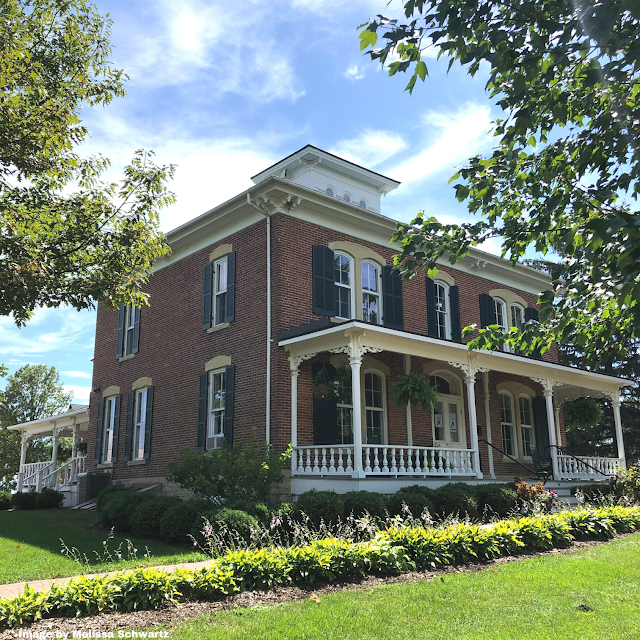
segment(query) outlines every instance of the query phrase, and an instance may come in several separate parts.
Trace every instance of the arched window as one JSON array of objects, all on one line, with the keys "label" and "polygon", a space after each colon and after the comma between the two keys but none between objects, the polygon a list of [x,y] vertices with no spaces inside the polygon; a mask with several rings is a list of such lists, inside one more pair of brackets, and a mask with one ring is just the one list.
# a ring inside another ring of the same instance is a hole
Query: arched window
[{"label": "arched window", "polygon": [[335,193],[333,188],[331,187],[327,187],[325,192],[327,196],[334,197]]},{"label": "arched window", "polygon": [[344,253],[334,252],[335,295],[335,305],[337,318],[352,319],[352,309],[351,304],[353,276],[352,278],[353,266],[353,262],[351,258]]},{"label": "arched window", "polygon": [[366,261],[362,261],[361,266],[361,277],[362,299],[363,321],[380,324],[382,319],[380,300],[381,281],[380,280],[380,268],[376,264]]},{"label": "arched window", "polygon": [[[498,298],[494,298],[496,324],[498,324],[505,332],[509,330],[508,318],[507,313],[507,306],[504,300]],[[502,349],[507,352],[509,351],[508,345],[504,344]]]},{"label": "arched window", "polygon": [[385,391],[384,376],[378,372],[365,372],[364,379],[365,398],[366,442],[373,445],[386,443]]},{"label": "arched window", "polygon": [[444,339],[451,339],[451,322],[450,315],[449,292],[449,288],[447,284],[441,281],[434,281],[435,296],[437,336]]},{"label": "arched window", "polygon": [[519,395],[519,409],[520,425],[522,444],[523,455],[531,458],[531,447],[535,445],[532,406],[531,398],[527,395]]},{"label": "arched window", "polygon": [[517,453],[514,416],[512,396],[506,392],[501,392],[499,396],[503,447],[503,451],[508,455],[516,457]]},{"label": "arched window", "polygon": [[437,375],[432,375],[429,379],[429,384],[437,390],[439,394],[452,395],[457,395],[457,387],[455,382],[449,380],[441,376]]},{"label": "arched window", "polygon": [[360,199],[359,204],[360,207],[364,209],[368,209],[366,201],[364,199]]},{"label": "arched window", "polygon": [[351,197],[350,194],[345,192],[344,197],[343,195],[343,200],[348,203],[352,202],[351,201]]}]

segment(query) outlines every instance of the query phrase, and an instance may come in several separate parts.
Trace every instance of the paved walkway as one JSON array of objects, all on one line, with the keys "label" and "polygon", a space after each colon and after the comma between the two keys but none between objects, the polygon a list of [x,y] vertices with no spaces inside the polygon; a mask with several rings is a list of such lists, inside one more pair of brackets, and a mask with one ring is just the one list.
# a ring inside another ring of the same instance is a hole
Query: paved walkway
[{"label": "paved walkway", "polygon": [[[7,584],[0,584],[0,599],[16,596],[23,592],[26,584],[37,591],[45,590],[49,590],[53,584],[64,584],[78,576],[60,578],[44,580],[37,580]],[[168,572],[178,569],[191,569],[193,570],[202,568],[212,561],[208,561],[194,562],[154,566],[152,568]],[[102,573],[82,574],[82,576],[90,578],[100,575],[101,576],[113,575],[121,571],[111,571],[113,572]],[[131,567],[124,570],[126,572],[132,571],[140,567]]]}]

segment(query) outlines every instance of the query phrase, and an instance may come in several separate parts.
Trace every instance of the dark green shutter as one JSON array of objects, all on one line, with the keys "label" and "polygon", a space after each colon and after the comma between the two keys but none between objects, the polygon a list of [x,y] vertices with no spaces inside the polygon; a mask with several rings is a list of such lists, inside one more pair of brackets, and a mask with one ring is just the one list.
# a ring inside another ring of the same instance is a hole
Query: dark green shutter
[{"label": "dark green shutter", "polygon": [[94,451],[94,463],[96,464],[100,463],[101,458],[102,440],[104,429],[103,419],[104,415],[104,399],[100,399],[98,403],[97,419],[96,424],[95,453]]},{"label": "dark green shutter", "polygon": [[227,257],[227,282],[226,299],[225,322],[232,322],[235,318],[235,305],[236,271],[236,252],[231,252]]},{"label": "dark green shutter", "polygon": [[138,307],[134,307],[134,326],[132,344],[132,349],[131,353],[137,353],[139,349],[140,322],[141,313],[141,309]]},{"label": "dark green shutter", "polygon": [[436,302],[435,289],[435,283],[431,278],[427,277],[426,280],[426,297],[427,319],[427,323],[428,335],[434,337],[438,337],[437,324]]},{"label": "dark green shutter", "polygon": [[126,421],[125,440],[125,460],[129,461],[132,459],[133,443],[133,429],[134,415],[135,391],[132,391],[127,394]]},{"label": "dark green shutter", "polygon": [[116,356],[119,360],[123,355],[123,345],[124,333],[125,313],[126,309],[125,305],[119,305],[118,318],[117,341],[117,352]]},{"label": "dark green shutter", "polygon": [[312,250],[313,298],[313,313],[318,315],[329,316],[335,316],[335,285],[334,262],[334,254],[332,250],[323,245],[313,245]]},{"label": "dark green shutter", "polygon": [[541,396],[535,396],[532,400],[535,436],[536,438],[536,447],[539,454],[542,458],[550,457],[549,444],[549,430],[546,405],[546,399]]},{"label": "dark green shutter", "polygon": [[496,324],[495,303],[493,298],[489,295],[484,293],[479,295],[480,312],[481,324],[481,328]]},{"label": "dark green shutter", "polygon": [[153,412],[154,386],[147,387],[145,415],[145,428],[144,451],[143,459],[149,459],[150,455],[151,438],[152,428]]},{"label": "dark green shutter", "polygon": [[459,294],[459,286],[450,286],[449,289],[450,314],[451,326],[451,338],[453,341],[460,342],[462,341]]},{"label": "dark green shutter", "polygon": [[117,460],[118,448],[119,437],[120,423],[120,416],[121,396],[117,395],[115,398],[114,425],[113,437],[112,450],[112,461],[114,464]]},{"label": "dark green shutter", "polygon": [[202,452],[205,450],[206,435],[207,429],[207,408],[208,386],[209,373],[202,373],[199,378],[198,414],[197,435],[197,439],[196,452]]},{"label": "dark green shutter", "polygon": [[213,264],[210,262],[205,265],[204,274],[203,305],[203,330],[209,329],[212,325],[212,297],[213,275]]},{"label": "dark green shutter", "polygon": [[233,432],[234,412],[235,368],[234,364],[226,367],[225,376],[225,401],[224,424],[224,436],[227,448],[232,450],[233,446]]},{"label": "dark green shutter", "polygon": [[387,265],[382,268],[383,314],[383,323],[386,327],[403,330],[403,298],[402,279],[400,272]]},{"label": "dark green shutter", "polygon": [[[524,311],[525,322],[532,320],[539,322],[539,313],[537,309],[531,307],[527,307]],[[540,360],[542,359],[540,348],[536,347],[531,354],[532,358]]]}]

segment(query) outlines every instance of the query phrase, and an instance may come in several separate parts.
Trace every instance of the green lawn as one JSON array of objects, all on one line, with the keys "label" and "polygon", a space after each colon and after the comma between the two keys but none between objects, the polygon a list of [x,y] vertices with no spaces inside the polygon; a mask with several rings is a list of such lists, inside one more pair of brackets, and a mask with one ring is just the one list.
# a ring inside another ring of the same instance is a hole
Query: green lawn
[{"label": "green lawn", "polygon": [[[640,533],[629,537],[566,555],[543,556],[470,573],[455,574],[410,584],[382,586],[362,591],[348,591],[322,596],[320,605],[308,600],[270,608],[238,609],[194,620],[171,632],[172,640],[252,639],[393,640],[424,638],[490,640],[540,639],[559,640],[591,639],[596,640],[640,638]],[[593,612],[578,611],[579,604],[591,607]]]},{"label": "green lawn", "polygon": [[[169,546],[159,541],[131,539],[138,551],[139,560],[120,562],[116,565],[98,563],[92,550],[101,551],[108,532],[89,528],[100,520],[98,512],[81,510],[37,510],[33,511],[0,511],[0,584],[29,580],[71,576],[84,571],[77,563],[61,554],[60,538],[70,547],[76,547],[88,557],[92,564],[85,572],[97,572],[150,564],[167,564],[205,559],[204,555]],[[124,538],[117,536],[109,542],[109,548],[113,551]],[[144,558],[145,546],[152,552],[150,559]]]}]

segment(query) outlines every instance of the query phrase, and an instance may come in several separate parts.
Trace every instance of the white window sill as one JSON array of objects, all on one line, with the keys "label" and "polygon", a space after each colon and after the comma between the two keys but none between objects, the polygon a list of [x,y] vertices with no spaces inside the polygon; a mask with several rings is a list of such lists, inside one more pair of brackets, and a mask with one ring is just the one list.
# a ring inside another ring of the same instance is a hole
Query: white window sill
[{"label": "white window sill", "polygon": [[225,323],[218,325],[212,326],[211,328],[207,329],[207,333],[212,333],[229,327],[230,323],[229,322],[225,322]]},{"label": "white window sill", "polygon": [[139,459],[137,460],[133,460],[127,461],[127,465],[130,466],[134,466],[146,464],[147,460],[145,459]]},{"label": "white window sill", "polygon": [[121,363],[132,359],[134,358],[135,354],[130,354],[122,357],[117,361]]}]

